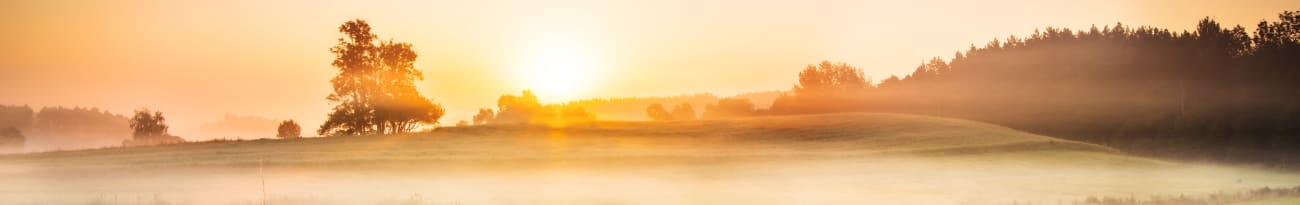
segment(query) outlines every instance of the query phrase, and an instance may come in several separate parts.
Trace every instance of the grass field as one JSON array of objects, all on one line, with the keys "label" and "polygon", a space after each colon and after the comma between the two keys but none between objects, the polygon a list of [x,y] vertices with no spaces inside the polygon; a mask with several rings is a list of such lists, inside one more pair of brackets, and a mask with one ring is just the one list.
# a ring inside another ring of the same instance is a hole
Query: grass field
[{"label": "grass field", "polygon": [[882,204],[1007,204],[1012,203],[1065,204],[1091,196],[1191,195],[1236,191],[1265,186],[1284,187],[1300,185],[1300,174],[1249,168],[1183,163],[1128,156],[1110,148],[1021,132],[999,126],[963,120],[909,115],[852,113],[846,114],[769,117],[728,120],[660,122],[608,122],[560,128],[520,126],[484,126],[445,128],[434,132],[399,135],[192,143],[166,146],[64,151],[0,156],[0,196],[0,201],[20,204],[259,204],[263,198],[262,179],[270,204]]}]

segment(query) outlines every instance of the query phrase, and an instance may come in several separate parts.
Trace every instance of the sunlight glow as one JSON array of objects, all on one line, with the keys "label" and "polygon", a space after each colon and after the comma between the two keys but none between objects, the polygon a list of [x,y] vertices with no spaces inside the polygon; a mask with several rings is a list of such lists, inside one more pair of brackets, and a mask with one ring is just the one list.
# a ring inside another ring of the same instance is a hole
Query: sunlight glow
[{"label": "sunlight glow", "polygon": [[596,57],[578,42],[568,39],[543,38],[543,42],[535,48],[535,52],[527,55],[532,56],[522,67],[527,75],[523,77],[527,87],[537,93],[539,97],[545,101],[568,100],[580,98],[593,86],[596,77],[597,67]]}]

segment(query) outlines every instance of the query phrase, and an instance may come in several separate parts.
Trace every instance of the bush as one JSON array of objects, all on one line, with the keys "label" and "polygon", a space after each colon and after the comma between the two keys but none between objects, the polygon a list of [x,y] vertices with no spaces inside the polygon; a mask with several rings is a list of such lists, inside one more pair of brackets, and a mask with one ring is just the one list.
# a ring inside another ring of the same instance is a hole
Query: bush
[{"label": "bush", "polygon": [[292,120],[286,120],[281,123],[278,127],[278,131],[276,137],[278,138],[282,138],[286,139],[291,138],[301,138],[301,127],[297,123]]}]

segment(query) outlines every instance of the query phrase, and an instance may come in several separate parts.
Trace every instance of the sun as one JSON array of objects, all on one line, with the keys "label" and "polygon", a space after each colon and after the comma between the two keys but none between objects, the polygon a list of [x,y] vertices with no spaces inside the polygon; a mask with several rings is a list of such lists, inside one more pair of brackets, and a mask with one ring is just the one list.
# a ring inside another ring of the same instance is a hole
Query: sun
[{"label": "sun", "polygon": [[534,91],[541,99],[562,100],[574,100],[589,90],[595,76],[594,59],[577,47],[571,46],[553,46],[543,48],[533,55],[533,59],[525,65],[527,84],[528,88]]}]

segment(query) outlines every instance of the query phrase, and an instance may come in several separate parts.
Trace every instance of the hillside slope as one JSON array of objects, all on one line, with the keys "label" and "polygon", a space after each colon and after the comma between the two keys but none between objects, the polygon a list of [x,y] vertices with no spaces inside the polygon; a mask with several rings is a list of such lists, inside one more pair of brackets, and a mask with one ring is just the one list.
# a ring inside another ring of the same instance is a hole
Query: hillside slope
[{"label": "hillside slope", "polygon": [[602,122],[597,124],[559,128],[527,126],[484,126],[445,128],[434,132],[396,135],[196,143],[150,147],[116,148],[38,153],[0,156],[0,164],[23,165],[51,168],[64,167],[204,165],[241,165],[256,164],[260,159],[270,164],[421,161],[482,159],[549,159],[651,157],[715,157],[832,155],[843,156],[889,154],[937,154],[1029,151],[1034,150],[1068,150],[1107,153],[1114,151],[1104,147],[1031,134],[989,124],[963,120],[899,114],[847,113],[841,114],[765,117],[725,120],[657,122]]},{"label": "hillside slope", "polygon": [[1260,169],[1171,162],[1128,156],[1100,146],[1063,140],[972,121],[912,115],[861,113],[765,117],[727,120],[658,122],[610,122],[561,128],[518,126],[487,126],[448,128],[429,133],[398,135],[195,143],[152,147],[116,148],[9,155],[0,156],[0,204],[113,204],[120,199],[154,199],[154,204],[184,204],[207,205],[257,204],[269,193],[272,204],[779,204],[1008,204],[1013,203],[1054,204],[1098,196],[1130,197],[1196,195],[1247,190],[1262,187],[1290,187],[1300,184],[1300,174]]}]

